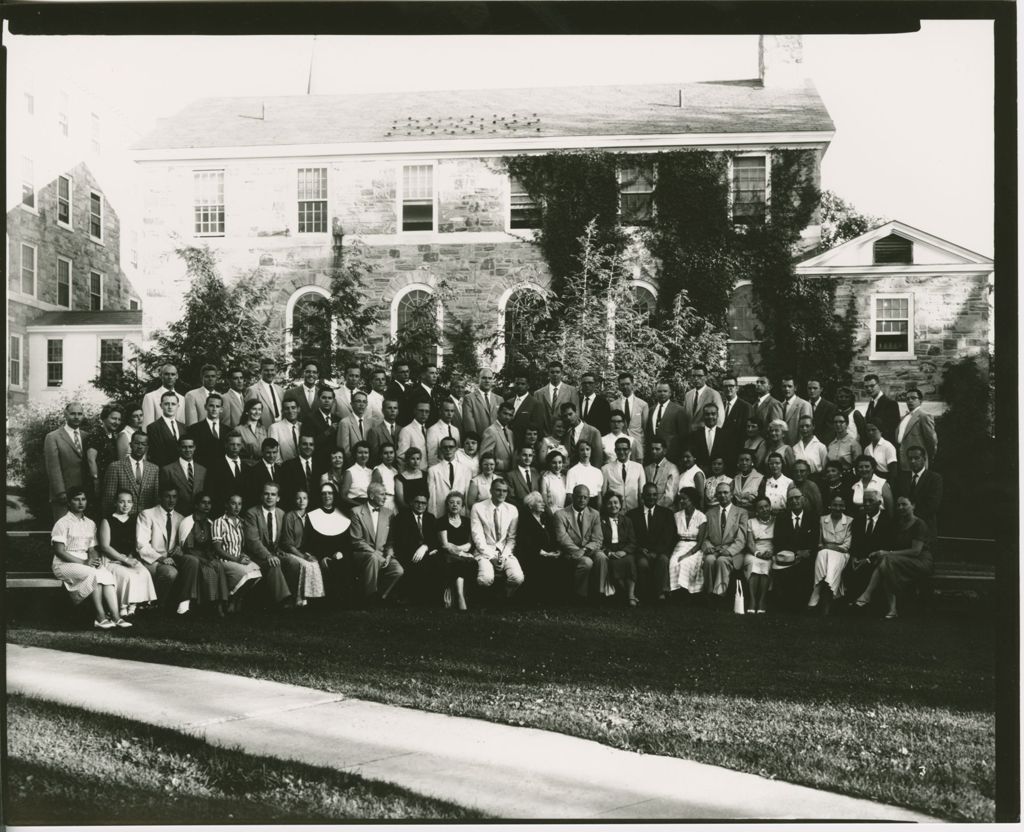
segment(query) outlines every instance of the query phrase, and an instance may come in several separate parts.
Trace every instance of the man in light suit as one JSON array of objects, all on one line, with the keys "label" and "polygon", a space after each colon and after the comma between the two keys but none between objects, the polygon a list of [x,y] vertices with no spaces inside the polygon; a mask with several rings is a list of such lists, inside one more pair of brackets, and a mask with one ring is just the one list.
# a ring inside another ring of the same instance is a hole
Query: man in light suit
[{"label": "man in light suit", "polygon": [[588,488],[581,484],[573,489],[571,506],[559,510],[554,516],[556,540],[562,556],[574,565],[573,586],[577,601],[586,601],[593,583],[595,595],[606,582],[607,568],[607,557],[602,550],[603,544],[600,515],[597,511],[589,507],[590,493]]},{"label": "man in light suit", "polygon": [[375,466],[381,462],[381,446],[386,443],[390,443],[397,451],[399,435],[401,428],[398,423],[399,403],[393,396],[389,395],[384,398],[382,408],[383,418],[373,423],[370,429],[367,439],[371,451],[370,462],[371,466]]},{"label": "man in light suit", "polygon": [[378,420],[383,419],[383,404],[384,400],[387,395],[388,385],[387,377],[385,371],[379,367],[371,368],[370,375],[370,383],[371,389],[368,395],[368,400],[367,413],[372,417]]},{"label": "man in light suit", "polygon": [[352,405],[352,397],[355,392],[362,390],[361,366],[357,364],[346,365],[344,376],[346,383],[338,388],[336,394],[336,400],[340,406],[353,410]]},{"label": "man in light suit", "polygon": [[465,383],[462,376],[458,374],[453,374],[449,382],[447,393],[441,400],[441,406],[446,402],[451,402],[455,407],[452,419],[452,424],[461,432],[464,426]]},{"label": "man in light suit", "polygon": [[509,487],[508,501],[519,509],[523,509],[523,501],[528,494],[535,491],[540,491],[541,475],[539,471],[533,467],[534,455],[534,448],[525,445],[518,450],[516,457],[517,464],[510,469],[506,477]]},{"label": "man in light suit", "polygon": [[177,492],[177,510],[184,516],[190,515],[193,509],[194,495],[205,490],[206,478],[206,468],[194,461],[195,440],[185,435],[179,441],[179,458],[173,462],[160,468],[159,484],[161,491],[172,486]]},{"label": "man in light suit", "polygon": [[201,368],[201,386],[187,392],[185,396],[184,419],[186,427],[205,419],[205,403],[208,396],[213,393],[217,392],[215,388],[219,377],[219,370],[215,365],[207,364]]},{"label": "man in light suit", "polygon": [[811,409],[814,425],[814,433],[823,444],[827,445],[835,437],[833,420],[838,409],[836,404],[822,397],[822,383],[816,379],[809,379],[806,386],[809,404]]},{"label": "man in light suit", "polygon": [[747,422],[751,415],[752,409],[749,403],[738,396],[738,379],[734,376],[728,376],[722,379],[723,399],[724,412],[721,426],[730,446],[730,456],[734,461],[745,443]]},{"label": "man in light suit", "polygon": [[103,496],[101,505],[102,515],[107,516],[115,511],[118,492],[127,491],[133,495],[132,515],[136,515],[143,510],[154,507],[159,500],[159,468],[145,459],[148,446],[148,438],[145,433],[137,432],[132,435],[127,456],[108,465],[103,477]]},{"label": "man in light suit", "polygon": [[627,434],[632,437],[638,454],[637,461],[644,462],[645,444],[644,429],[649,419],[649,404],[634,394],[634,382],[632,374],[627,372],[621,372],[618,377],[618,383],[620,395],[611,405],[611,410],[620,410],[624,415],[624,428]]},{"label": "man in light suit", "polygon": [[580,398],[579,409],[581,421],[596,428],[602,436],[610,431],[610,418],[611,408],[609,402],[599,387],[599,379],[594,373],[586,372],[580,376]]},{"label": "man in light suit", "polygon": [[222,396],[215,392],[206,397],[204,404],[204,419],[195,422],[187,429],[186,434],[195,441],[195,460],[205,467],[209,467],[213,461],[223,456],[224,452],[224,438],[230,430],[221,422],[222,408]]},{"label": "man in light suit", "polygon": [[[506,401],[512,408],[512,415],[510,423],[510,428],[517,443],[521,444],[528,428],[533,427],[540,429],[539,414],[543,407],[529,390],[529,380],[525,374],[516,374],[513,379],[513,391]],[[494,422],[485,425],[484,430]]]},{"label": "man in light suit", "polygon": [[[895,446],[897,442],[897,429],[901,419],[899,405],[895,400],[885,395],[879,383],[878,375],[872,373],[864,376],[864,388],[869,400],[865,414],[865,421],[873,420],[880,426],[883,437]],[[869,444],[868,436],[862,436],[861,441],[862,447]]]},{"label": "man in light suit", "polygon": [[701,425],[705,405],[714,404],[717,408],[718,418],[717,427],[722,427],[724,419],[724,408],[720,394],[706,383],[707,377],[707,370],[705,366],[697,364],[693,367],[691,373],[691,387],[684,395],[682,407],[682,420],[680,430],[683,436],[687,436],[695,429]]},{"label": "man in light suit", "polygon": [[161,386],[145,394],[142,401],[144,416],[143,424],[145,429],[161,417],[161,403],[162,397],[165,392],[175,393],[179,398],[183,399],[183,395],[178,393],[177,387],[178,373],[177,369],[174,365],[168,364],[162,367],[160,372]]},{"label": "man in light suit", "polygon": [[908,469],[902,471],[898,474],[895,491],[897,497],[906,495],[914,504],[914,512],[928,527],[929,537],[933,547],[937,536],[938,518],[942,502],[943,488],[943,479],[941,475],[925,467],[927,461],[926,450],[920,446],[909,446],[904,450],[908,460]]},{"label": "man in light suit", "polygon": [[787,422],[786,444],[792,446],[799,438],[799,422],[804,416],[813,417],[812,411],[809,403],[795,394],[796,387],[794,378],[790,376],[784,376],[781,380],[781,386],[784,396],[782,403],[782,419]]},{"label": "man in light suit", "polygon": [[244,408],[245,396],[245,372],[237,367],[231,367],[227,372],[228,388],[222,395],[223,406],[222,419],[224,426],[230,430],[239,425]]},{"label": "man in light suit", "polygon": [[911,447],[922,447],[926,454],[926,467],[934,461],[937,450],[938,441],[933,417],[921,408],[923,396],[919,389],[913,388],[906,391],[908,413],[900,421],[897,431],[897,436],[900,470],[905,471],[911,468],[908,452]]},{"label": "man in light suit", "polygon": [[428,467],[439,460],[439,443],[446,437],[454,439],[457,447],[461,442],[461,435],[458,427],[454,424],[455,406],[451,399],[441,400],[439,408],[439,419],[428,428],[426,440],[428,463]]},{"label": "man in light suit", "polygon": [[576,388],[562,380],[563,366],[560,361],[552,361],[547,364],[548,384],[533,392],[534,397],[538,404],[536,415],[536,424],[543,435],[551,435],[552,427],[556,418],[561,412],[562,405],[569,403],[579,406],[579,396]]},{"label": "man in light suit", "polygon": [[162,416],[147,427],[146,432],[149,438],[148,449],[148,459],[159,467],[169,464],[178,457],[178,443],[181,437],[186,435],[186,426],[176,419],[179,402],[177,393],[170,391],[163,391],[160,401]]},{"label": "man in light suit", "polygon": [[695,428],[688,437],[688,445],[701,471],[710,472],[711,461],[720,457],[725,461],[726,470],[733,470],[735,461],[732,455],[732,446],[724,429],[720,424],[719,415],[716,404],[706,404],[703,409],[703,425]]},{"label": "man in light suit", "polygon": [[591,451],[590,464],[597,468],[602,467],[605,461],[601,435],[596,428],[580,421],[578,406],[572,402],[564,402],[561,407],[560,415],[565,425],[565,441],[571,464],[578,463],[577,444],[581,441],[585,441],[590,445]]},{"label": "man in light suit", "polygon": [[403,427],[399,433],[399,439],[397,451],[397,456],[403,460],[405,452],[410,448],[417,448],[421,453],[419,466],[421,470],[427,470],[427,447],[426,424],[430,416],[431,404],[425,400],[416,403],[413,413],[414,417],[412,421]]},{"label": "man in light suit", "polygon": [[301,560],[295,556],[280,551],[279,547],[281,528],[285,513],[277,506],[280,488],[276,482],[267,482],[263,487],[261,504],[247,510],[242,519],[244,552],[261,567],[262,579],[261,584],[268,593],[272,604],[282,606],[293,606],[294,600],[283,570],[287,568],[293,570],[296,582]]},{"label": "man in light suit", "polygon": [[440,440],[440,459],[428,468],[427,474],[429,501],[426,508],[435,518],[447,516],[445,502],[449,493],[456,491],[466,495],[472,478],[472,472],[465,466],[455,460],[457,445],[455,439],[446,436]]},{"label": "man in light suit", "polygon": [[658,489],[656,503],[660,506],[674,511],[680,473],[677,467],[665,457],[665,440],[657,436],[652,442],[645,471],[647,483],[655,485]]},{"label": "man in light suit", "polygon": [[273,359],[266,358],[261,361],[260,368],[260,380],[247,389],[245,393],[245,400],[256,399],[263,405],[261,419],[264,428],[269,429],[270,425],[279,420],[282,412],[281,405],[284,394],[282,387],[276,384],[274,380],[277,374],[277,365]]},{"label": "man in light suit", "polygon": [[606,498],[611,493],[618,494],[623,500],[623,512],[628,513],[639,506],[642,490],[646,483],[646,474],[642,465],[630,459],[631,441],[628,437],[624,436],[615,441],[614,450],[615,458],[605,464],[602,468],[604,483],[603,494]]},{"label": "man in light suit", "polygon": [[138,517],[136,527],[136,547],[139,559],[153,578],[159,602],[166,607],[176,605],[178,614],[184,614],[189,611],[192,599],[197,596],[200,564],[197,557],[182,555],[177,532],[184,517],[176,510],[177,492],[173,486],[167,486],[160,491],[159,506],[143,510]]},{"label": "man in light suit", "polygon": [[352,513],[351,537],[353,549],[352,560],[357,580],[361,582],[364,601],[369,602],[377,598],[385,602],[404,571],[402,565],[394,556],[392,532],[392,512],[385,507],[385,485],[374,482],[367,487],[367,503],[356,507]]},{"label": "man in light suit", "polygon": [[79,402],[72,402],[65,406],[64,414],[65,424],[47,434],[43,442],[44,460],[48,481],[50,499],[54,521],[67,513],[66,496],[69,488],[84,486],[87,471],[84,448],[87,435],[80,429],[84,416],[84,408]]},{"label": "man in light suit", "polygon": [[704,588],[710,597],[722,597],[726,593],[733,573],[742,574],[743,554],[747,539],[748,516],[746,511],[732,503],[732,486],[724,481],[715,488],[716,506],[707,510],[707,533],[702,547],[704,554]]},{"label": "man in light suit", "polygon": [[491,500],[478,501],[472,508],[470,514],[471,537],[478,567],[477,584],[482,587],[493,586],[496,571],[502,573],[505,579],[505,597],[510,598],[524,581],[524,572],[514,553],[518,523],[518,511],[506,501],[508,490],[507,481],[497,476],[491,483]]},{"label": "man in light suit", "polygon": [[495,456],[495,469],[497,473],[505,474],[512,466],[514,455],[514,449],[513,436],[510,427],[513,411],[512,405],[506,402],[499,406],[496,421],[486,428],[482,437],[479,450],[479,457],[489,452]]},{"label": "man in light suit", "polygon": [[274,438],[277,442],[279,447],[280,461],[285,462],[296,457],[298,452],[298,439],[302,432],[301,422],[299,418],[299,403],[293,398],[285,398],[282,409],[283,415],[282,420],[271,425],[268,438]]},{"label": "man in light suit", "polygon": [[754,414],[761,426],[762,433],[766,434],[767,427],[773,420],[782,418],[782,404],[771,395],[768,378],[760,375],[755,381],[755,387],[758,398],[753,407]]},{"label": "man in light suit", "polygon": [[680,424],[682,420],[682,407],[671,399],[671,386],[668,381],[660,381],[655,385],[654,400],[649,406],[649,416],[645,426],[646,443],[648,451],[653,437],[658,436],[665,440],[666,455],[669,460],[678,465],[683,449],[683,440],[686,435],[680,435]]},{"label": "man in light suit", "polygon": [[351,465],[354,459],[353,449],[357,442],[367,441],[375,421],[367,415],[368,399],[367,395],[361,390],[351,391],[351,415],[345,417],[338,424],[336,439],[336,447],[345,453],[346,464]]},{"label": "man in light suit", "polygon": [[497,419],[497,410],[502,401],[501,397],[492,391],[494,376],[492,369],[486,368],[480,371],[478,379],[478,389],[470,393],[464,398],[463,417],[463,427],[466,431],[476,433],[482,436],[483,432]]}]

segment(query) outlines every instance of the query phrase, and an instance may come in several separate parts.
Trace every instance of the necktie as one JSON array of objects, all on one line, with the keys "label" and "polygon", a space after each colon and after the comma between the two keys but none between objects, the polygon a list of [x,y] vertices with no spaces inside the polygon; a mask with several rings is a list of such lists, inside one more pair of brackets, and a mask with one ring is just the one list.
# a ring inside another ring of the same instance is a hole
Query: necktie
[{"label": "necktie", "polygon": [[653,432],[656,433],[661,420],[663,407],[663,403],[659,405],[656,414],[653,426]]},{"label": "necktie", "polygon": [[713,447],[714,439],[714,429],[706,429],[706,439],[708,451],[709,455],[711,455]]},{"label": "necktie", "polygon": [[276,395],[272,384],[267,384],[269,389],[272,403],[274,416],[274,420],[277,421],[280,417],[280,413],[279,409]]},{"label": "necktie", "polygon": [[76,429],[73,434],[74,446],[77,452],[81,453],[82,448],[79,431]]},{"label": "necktie", "polygon": [[420,539],[422,540],[423,535],[422,524],[422,515],[419,514],[415,514],[416,523],[418,528]]},{"label": "necktie", "polygon": [[727,508],[722,508],[720,515],[720,527],[722,540],[724,540],[725,536],[727,516]]},{"label": "necktie", "polygon": [[918,484],[920,473],[915,473],[912,479],[911,493],[912,497],[916,492],[916,489]]},{"label": "necktie", "polygon": [[389,430],[391,438],[392,444],[397,443],[397,423],[392,423]]},{"label": "necktie", "polygon": [[493,519],[495,534],[495,542],[498,542],[501,538],[500,526],[499,519],[499,512],[496,506],[493,513]]},{"label": "necktie", "polygon": [[554,386],[552,389],[551,404],[552,410],[554,410],[558,392],[558,387]]},{"label": "necktie", "polygon": [[504,437],[506,442],[510,449],[512,448],[512,442],[511,437],[507,428],[503,428]]},{"label": "necktie", "polygon": [[378,522],[378,518],[379,514],[377,509],[371,509],[370,513],[372,529],[375,540],[376,538]]},{"label": "necktie", "polygon": [[454,488],[454,466],[450,461],[448,464],[448,474],[449,488]]},{"label": "necktie", "polygon": [[875,401],[873,399],[869,402],[866,413],[866,417],[869,421],[872,418],[874,410],[875,405]]},{"label": "necktie", "polygon": [[589,413],[590,401],[590,397],[586,397],[584,400],[583,416],[582,417],[585,422]]},{"label": "necktie", "polygon": [[583,532],[583,511],[579,511],[577,516],[578,524],[581,536],[582,536]]},{"label": "necktie", "polygon": [[194,486],[194,473],[193,464],[189,461],[187,468],[187,478],[189,487],[191,490]]},{"label": "necktie", "polygon": [[621,475],[623,487],[625,490],[626,481],[626,477],[627,473],[625,464],[621,464]]},{"label": "necktie", "polygon": [[649,531],[653,521],[653,508],[648,508],[646,515],[646,524]]},{"label": "necktie", "polygon": [[215,439],[219,439],[219,431],[218,424],[215,422],[211,424],[211,430]]},{"label": "necktie", "polygon": [[866,533],[869,537],[872,534],[874,525],[874,517],[868,517],[866,527]]},{"label": "necktie", "polygon": [[818,401],[816,400],[811,400],[812,416],[815,412]]},{"label": "necktie", "polygon": [[631,420],[629,400],[630,399],[626,398],[624,406],[624,417],[626,426],[628,431]]},{"label": "necktie", "polygon": [[449,438],[454,438],[453,435],[452,428],[451,424],[449,424],[447,429]]},{"label": "necktie", "polygon": [[165,529],[166,533],[166,543],[167,553],[172,549],[172,535],[173,531],[172,526],[172,517],[170,512],[166,512],[166,525]]},{"label": "necktie", "polygon": [[732,400],[728,400],[725,406],[725,410],[724,419],[728,419],[732,404]]},{"label": "necktie", "polygon": [[236,459],[234,462],[234,474],[236,478],[241,475],[240,474],[240,467],[239,463]]},{"label": "necktie", "polygon": [[311,483],[311,467],[310,462],[307,458],[304,462],[305,472],[307,483]]},{"label": "necktie", "polygon": [[293,423],[291,430],[293,445],[294,449],[297,449],[297,432],[296,428]]},{"label": "necktie", "polygon": [[785,399],[783,405],[783,418],[785,419],[788,411],[789,403],[789,399]]},{"label": "necktie", "polygon": [[142,465],[141,461],[135,461],[134,465],[135,471],[135,478],[137,484],[141,485],[142,481]]},{"label": "necktie", "polygon": [[178,435],[176,427],[176,422],[172,419],[169,424],[170,424],[171,434],[176,441],[178,439]]},{"label": "necktie", "polygon": [[358,418],[358,426],[360,439],[364,439],[363,428],[363,422],[362,418]]}]

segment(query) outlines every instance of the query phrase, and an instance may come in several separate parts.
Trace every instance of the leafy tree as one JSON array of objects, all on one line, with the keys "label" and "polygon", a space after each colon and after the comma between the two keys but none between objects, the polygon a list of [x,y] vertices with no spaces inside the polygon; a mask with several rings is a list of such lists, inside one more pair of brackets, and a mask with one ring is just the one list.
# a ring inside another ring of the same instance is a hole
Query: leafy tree
[{"label": "leafy tree", "polygon": [[820,198],[821,240],[814,253],[820,253],[857,237],[864,233],[885,223],[884,219],[858,212],[855,207],[831,191],[823,191]]}]

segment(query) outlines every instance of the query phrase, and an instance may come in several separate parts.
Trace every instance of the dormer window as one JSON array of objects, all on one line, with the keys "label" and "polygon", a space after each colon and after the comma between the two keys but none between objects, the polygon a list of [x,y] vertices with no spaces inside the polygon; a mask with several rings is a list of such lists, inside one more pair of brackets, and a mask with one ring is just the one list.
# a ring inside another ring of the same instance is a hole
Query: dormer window
[{"label": "dormer window", "polygon": [[913,264],[913,242],[896,234],[892,233],[885,237],[875,241],[873,245],[873,264]]},{"label": "dormer window", "polygon": [[653,196],[655,177],[653,167],[626,167],[619,170],[619,208],[620,220],[623,225],[645,225],[651,223],[653,212]]}]

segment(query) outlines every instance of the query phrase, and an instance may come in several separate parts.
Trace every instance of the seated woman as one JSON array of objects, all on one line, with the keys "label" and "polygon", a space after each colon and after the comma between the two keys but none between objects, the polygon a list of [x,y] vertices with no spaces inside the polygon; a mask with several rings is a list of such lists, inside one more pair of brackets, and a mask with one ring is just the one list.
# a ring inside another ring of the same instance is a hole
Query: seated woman
[{"label": "seated woman", "polygon": [[619,589],[625,593],[626,603],[631,607],[636,607],[639,603],[635,593],[637,569],[634,557],[636,549],[635,536],[631,520],[621,513],[624,499],[616,492],[610,492],[605,496],[602,517],[603,550],[607,557],[607,573],[606,586],[599,587],[600,594],[606,596],[614,594]]},{"label": "seated woman", "polygon": [[915,505],[908,496],[902,495],[896,500],[896,521],[893,527],[894,549],[880,551],[872,555],[871,559],[875,567],[867,587],[855,603],[857,607],[864,607],[869,604],[875,591],[881,586],[887,602],[887,611],[883,618],[890,620],[898,618],[897,605],[897,594],[904,592],[917,582],[932,574],[933,560],[929,545],[929,533],[926,524],[914,514]]},{"label": "seated woman", "polygon": [[[715,457],[710,464],[710,471],[705,480],[703,495],[703,504],[706,506],[711,506],[715,504],[715,490],[718,484],[723,482],[728,484],[733,485],[733,478],[725,474],[725,461],[723,457]],[[735,487],[733,490],[735,495]]]},{"label": "seated woman", "polygon": [[51,567],[55,577],[62,581],[75,605],[90,597],[94,610],[94,627],[104,629],[116,627],[129,628],[132,624],[120,617],[116,591],[116,580],[96,550],[96,527],[94,521],[84,515],[88,502],[85,490],[79,486],[67,490],[68,513],[56,521],[51,534],[54,556]]},{"label": "seated woman", "polygon": [[820,599],[822,615],[828,615],[832,600],[843,596],[842,574],[849,560],[852,541],[853,519],[845,514],[846,505],[842,497],[837,496],[832,499],[829,507],[830,513],[820,519],[821,530],[820,545],[816,558],[814,570],[814,587],[808,603],[811,608],[817,607]]},{"label": "seated woman", "polygon": [[480,442],[480,437],[476,432],[468,431],[462,437],[461,446],[456,452],[455,462],[462,464],[465,468],[471,472],[471,477],[476,476],[479,472],[479,463],[478,450]]},{"label": "seated woman", "polygon": [[855,467],[857,478],[851,489],[851,514],[855,517],[863,517],[864,492],[869,491],[877,491],[881,496],[883,508],[889,517],[893,517],[894,506],[893,495],[890,485],[876,473],[874,458],[863,454],[856,458]]},{"label": "seated woman", "polygon": [[850,506],[850,485],[844,477],[842,463],[833,460],[826,462],[819,480],[823,507],[830,507],[836,496],[842,498],[846,507]]},{"label": "seated woman", "polygon": [[395,497],[396,511],[411,510],[411,503],[414,498],[421,495],[429,499],[428,481],[420,465],[422,453],[417,447],[410,447],[404,453],[400,472],[395,478]]},{"label": "seated woman", "polygon": [[678,484],[678,490],[685,488],[693,488],[697,494],[696,505],[699,509],[704,507],[705,483],[705,474],[696,464],[696,458],[690,449],[685,449],[682,454]]},{"label": "seated woman", "polygon": [[228,584],[229,598],[226,610],[229,614],[236,612],[240,609],[243,598],[251,587],[260,580],[262,573],[260,567],[243,553],[243,533],[241,519],[243,500],[241,494],[233,494],[228,497],[225,503],[225,513],[213,522],[212,532],[214,548],[223,565]]},{"label": "seated woman", "polygon": [[478,569],[476,559],[473,554],[469,519],[463,515],[464,509],[463,495],[457,491],[451,491],[445,499],[446,514],[437,524],[439,547],[444,556],[444,566],[445,586],[443,601],[445,608],[450,608],[454,597],[456,609],[464,612],[467,608],[465,593],[465,582],[475,580]]},{"label": "seated woman", "polygon": [[766,614],[768,592],[770,585],[770,575],[774,553],[775,523],[770,500],[764,496],[760,496],[754,504],[754,515],[749,518],[748,523],[746,553],[744,557],[744,569],[747,576],[750,592],[747,613]]},{"label": "seated woman", "polygon": [[532,599],[549,601],[554,600],[567,577],[555,537],[555,526],[552,514],[548,509],[540,492],[535,491],[527,494],[523,499],[523,506],[519,513],[516,541],[515,554],[524,572],[526,591]]},{"label": "seated woman", "polygon": [[783,474],[784,457],[777,453],[771,453],[767,459],[767,465],[768,473],[762,481],[759,491],[759,496],[766,496],[769,500],[773,516],[777,515],[786,510],[788,493],[793,484],[792,480]]},{"label": "seated woman", "polygon": [[580,440],[576,445],[578,462],[569,469],[566,476],[566,490],[570,495],[576,486],[581,484],[588,487],[590,495],[590,507],[600,511],[601,495],[604,484],[603,473],[601,469],[594,466],[590,463],[592,452],[591,445],[585,440]]},{"label": "seated woman", "polygon": [[[791,446],[786,444],[785,437],[788,427],[787,423],[781,419],[775,419],[770,422],[766,429],[766,460],[773,453],[781,454],[783,461],[783,472],[788,475],[792,472],[795,459],[795,455]],[[767,474],[767,468],[762,472]]]},{"label": "seated woman", "polygon": [[754,507],[763,478],[762,474],[754,468],[754,453],[749,450],[743,450],[737,456],[737,472],[733,482],[733,504],[745,509],[749,513],[753,513]]},{"label": "seated woman", "polygon": [[264,405],[257,399],[249,399],[244,403],[242,416],[238,425],[234,430],[242,437],[243,443],[240,456],[244,464],[248,466],[254,465],[261,459],[261,449],[263,440],[268,438],[268,433],[261,420]]},{"label": "seated woman", "polygon": [[[302,552],[318,560],[323,581],[328,585],[329,595],[339,598],[347,594],[345,585],[346,563],[353,551],[350,532],[351,520],[341,511],[339,493],[333,483],[324,483],[320,489],[320,508],[307,513],[303,522]],[[309,563],[302,557],[302,567]]]},{"label": "seated woman", "polygon": [[345,461],[345,452],[339,449],[335,449],[330,453],[328,469],[321,475],[320,484],[333,483],[340,494],[346,493],[342,490],[342,485],[346,468]]},{"label": "seated woman", "polygon": [[384,442],[379,446],[381,459],[380,463],[372,469],[371,482],[381,483],[385,489],[385,498],[384,507],[388,508],[391,512],[395,512],[395,478],[399,472],[395,464],[396,456],[396,449],[394,444],[390,442]]},{"label": "seated woman", "polygon": [[[298,569],[286,571],[285,576],[297,607],[307,606],[309,599],[325,597],[324,583],[320,565],[317,558],[303,550],[305,531],[306,512],[309,502],[309,495],[305,490],[298,490],[295,497],[295,509],[285,514],[281,525],[279,549],[301,561]],[[321,492],[328,489],[333,494],[333,484],[327,483],[321,486]]]},{"label": "seated woman", "polygon": [[489,451],[479,456],[479,473],[472,478],[467,490],[466,502],[470,508],[478,502],[490,499],[490,488],[495,476],[496,461],[493,453]]},{"label": "seated woman", "polygon": [[694,488],[686,487],[677,494],[676,500],[677,510],[674,515],[676,528],[677,541],[669,561],[669,589],[673,592],[679,590],[697,596],[704,586],[702,547],[706,533],[706,516],[697,508],[698,494]]},{"label": "seated woman", "polygon": [[362,440],[355,443],[352,448],[354,461],[344,473],[340,490],[343,505],[350,508],[367,503],[367,488],[372,480],[373,470],[368,465],[370,454],[369,443]]},{"label": "seated woman", "polygon": [[212,498],[203,492],[197,492],[194,496],[193,513],[184,518],[179,528],[180,555],[195,557],[199,563],[197,594],[192,600],[198,602],[200,606],[208,604],[213,606],[220,617],[224,615],[230,597],[224,563],[219,557],[213,542],[212,520],[209,518],[212,511]]},{"label": "seated woman", "polygon": [[541,478],[541,494],[547,509],[552,515],[566,506],[569,498],[566,486],[565,469],[565,456],[560,450],[553,450],[544,457],[546,469]]},{"label": "seated woman", "polygon": [[759,420],[753,417],[747,420],[745,427],[745,441],[742,449],[751,452],[754,468],[763,475],[765,468],[765,462],[767,455],[767,448]]},{"label": "seated woman", "polygon": [[136,548],[136,518],[133,513],[133,495],[127,491],[120,491],[116,496],[115,512],[101,520],[98,531],[98,548],[116,582],[116,593],[121,618],[131,617],[137,606],[153,603],[157,600],[157,593],[150,573],[135,556]]}]

